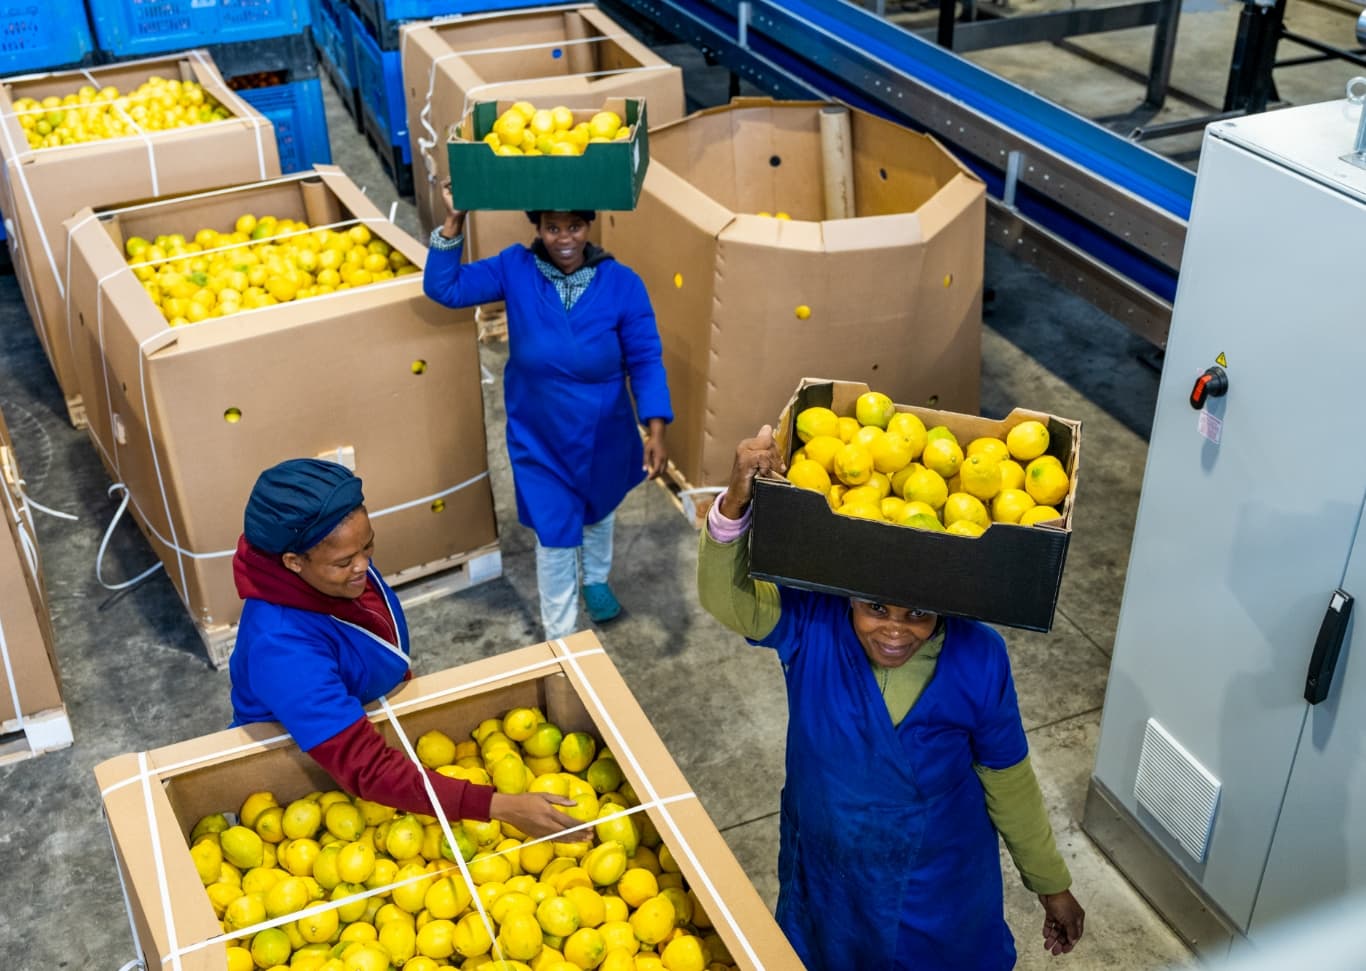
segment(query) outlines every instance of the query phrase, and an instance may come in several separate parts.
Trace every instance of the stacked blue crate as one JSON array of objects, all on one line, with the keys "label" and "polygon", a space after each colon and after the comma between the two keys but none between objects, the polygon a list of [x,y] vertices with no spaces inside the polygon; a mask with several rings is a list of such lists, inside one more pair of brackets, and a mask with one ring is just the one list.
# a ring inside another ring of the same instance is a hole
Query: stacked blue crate
[{"label": "stacked blue crate", "polygon": [[0,6],[0,75],[13,75],[43,70],[87,65],[93,62],[95,50],[83,0],[45,0],[41,3],[12,3]]},{"label": "stacked blue crate", "polygon": [[344,0],[312,0],[311,7],[312,26],[311,31],[323,71],[329,76],[343,103],[357,125],[357,130],[361,129],[360,94],[357,84],[357,69],[351,34],[351,20]]},{"label": "stacked blue crate", "polygon": [[206,48],[230,88],[268,118],[274,126],[283,172],[304,170],[316,163],[330,163],[331,157],[317,57],[308,34],[309,0],[158,0],[90,0],[97,49],[105,62],[116,62],[193,48]]},{"label": "stacked blue crate", "polygon": [[346,11],[351,20],[353,49],[355,53],[357,86],[360,92],[360,110],[362,127],[400,195],[412,197],[413,191],[411,154],[400,55],[397,50],[385,51],[354,11]]}]

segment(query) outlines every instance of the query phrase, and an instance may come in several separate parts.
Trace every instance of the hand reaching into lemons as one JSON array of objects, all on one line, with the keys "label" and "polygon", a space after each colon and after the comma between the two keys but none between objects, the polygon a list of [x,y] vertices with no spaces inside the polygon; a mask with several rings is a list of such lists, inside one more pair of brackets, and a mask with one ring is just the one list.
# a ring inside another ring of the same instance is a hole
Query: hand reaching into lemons
[{"label": "hand reaching into lemons", "polygon": [[782,474],[785,470],[785,464],[777,449],[773,436],[771,425],[765,424],[754,438],[744,440],[738,444],[729,484],[722,502],[721,513],[731,519],[739,519],[751,502],[753,480],[757,475],[773,473]]},{"label": "hand reaching into lemons", "polygon": [[490,804],[490,817],[507,822],[532,837],[554,836],[555,841],[574,842],[583,842],[591,839],[591,830],[569,833],[562,832],[567,828],[578,824],[577,820],[553,808],[557,806],[573,807],[577,804],[574,799],[545,792],[528,792],[516,794],[495,793]]}]

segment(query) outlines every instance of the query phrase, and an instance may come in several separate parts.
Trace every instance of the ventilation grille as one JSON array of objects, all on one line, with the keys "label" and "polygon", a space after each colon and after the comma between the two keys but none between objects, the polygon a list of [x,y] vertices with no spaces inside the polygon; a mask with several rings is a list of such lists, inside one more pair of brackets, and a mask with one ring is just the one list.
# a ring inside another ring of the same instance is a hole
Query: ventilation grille
[{"label": "ventilation grille", "polygon": [[1150,718],[1146,724],[1134,791],[1137,799],[1197,862],[1204,862],[1207,851],[1222,784],[1201,765],[1158,723]]}]

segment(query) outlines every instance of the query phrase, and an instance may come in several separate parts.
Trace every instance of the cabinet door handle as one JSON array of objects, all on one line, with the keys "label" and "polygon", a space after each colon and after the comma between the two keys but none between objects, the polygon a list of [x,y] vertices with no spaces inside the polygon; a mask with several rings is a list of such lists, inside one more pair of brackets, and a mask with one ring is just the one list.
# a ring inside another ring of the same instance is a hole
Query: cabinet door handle
[{"label": "cabinet door handle", "polygon": [[1351,595],[1338,588],[1332,596],[1317,636],[1306,680],[1304,698],[1312,705],[1322,702],[1328,694],[1350,618],[1354,601]]}]

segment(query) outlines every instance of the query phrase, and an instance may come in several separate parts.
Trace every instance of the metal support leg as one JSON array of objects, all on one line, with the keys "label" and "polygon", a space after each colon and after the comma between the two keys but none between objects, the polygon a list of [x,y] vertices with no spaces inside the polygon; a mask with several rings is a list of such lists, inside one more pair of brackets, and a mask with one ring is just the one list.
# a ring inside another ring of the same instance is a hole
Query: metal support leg
[{"label": "metal support leg", "polygon": [[1147,91],[1144,106],[1153,110],[1161,108],[1165,100],[1170,80],[1181,9],[1180,0],[1161,0],[1159,16],[1155,28]]},{"label": "metal support leg", "polygon": [[1274,80],[1272,76],[1277,46],[1282,32],[1286,0],[1277,0],[1271,7],[1245,1],[1239,22],[1238,33],[1231,65],[1224,106],[1225,111],[1241,110],[1247,113],[1262,112],[1275,94]]},{"label": "metal support leg", "polygon": [[949,50],[953,50],[954,23],[957,11],[957,0],[940,0],[937,34],[937,44]]}]

